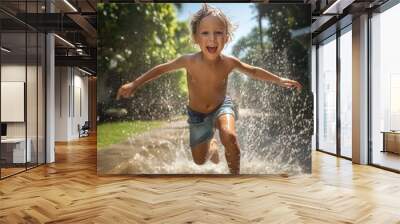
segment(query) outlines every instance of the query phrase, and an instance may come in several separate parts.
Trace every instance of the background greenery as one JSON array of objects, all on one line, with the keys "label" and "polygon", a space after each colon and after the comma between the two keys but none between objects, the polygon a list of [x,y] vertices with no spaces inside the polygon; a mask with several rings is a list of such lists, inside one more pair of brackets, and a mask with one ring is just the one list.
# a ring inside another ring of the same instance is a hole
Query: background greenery
[{"label": "background greenery", "polygon": [[150,130],[161,126],[166,122],[160,121],[123,121],[121,122],[108,122],[102,123],[97,126],[98,132],[97,141],[97,145],[99,149],[103,148],[109,145],[119,143],[127,138]]},{"label": "background greenery", "polygon": [[122,4],[110,3],[108,4],[98,4],[98,81],[98,113],[100,122],[108,120],[126,120],[167,118],[178,114],[182,114],[187,100],[187,91],[185,71],[177,71],[168,75],[164,75],[156,81],[150,82],[138,90],[133,98],[117,101],[115,100],[116,92],[121,85],[133,80],[154,66],[168,61],[186,53],[195,51],[190,41],[190,32],[186,23],[177,21],[176,8],[173,4]]}]

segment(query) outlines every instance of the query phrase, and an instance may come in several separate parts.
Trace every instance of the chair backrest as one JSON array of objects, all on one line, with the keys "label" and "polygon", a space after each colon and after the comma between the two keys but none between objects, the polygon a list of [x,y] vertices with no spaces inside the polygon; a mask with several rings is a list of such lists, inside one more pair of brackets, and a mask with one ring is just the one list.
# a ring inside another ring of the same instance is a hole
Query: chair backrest
[{"label": "chair backrest", "polygon": [[90,125],[89,121],[85,121],[84,126],[83,124],[82,129],[89,129],[90,127]]}]

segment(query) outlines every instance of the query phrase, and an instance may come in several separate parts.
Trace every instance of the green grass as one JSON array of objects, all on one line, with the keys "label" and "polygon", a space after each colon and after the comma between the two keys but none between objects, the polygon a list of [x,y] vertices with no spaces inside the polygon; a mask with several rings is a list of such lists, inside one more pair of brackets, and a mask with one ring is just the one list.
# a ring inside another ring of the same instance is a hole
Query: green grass
[{"label": "green grass", "polygon": [[164,121],[125,121],[123,122],[111,122],[99,124],[97,127],[97,143],[98,149],[104,148],[106,146],[124,141],[130,136],[139,134],[161,126],[161,125],[165,123]]}]

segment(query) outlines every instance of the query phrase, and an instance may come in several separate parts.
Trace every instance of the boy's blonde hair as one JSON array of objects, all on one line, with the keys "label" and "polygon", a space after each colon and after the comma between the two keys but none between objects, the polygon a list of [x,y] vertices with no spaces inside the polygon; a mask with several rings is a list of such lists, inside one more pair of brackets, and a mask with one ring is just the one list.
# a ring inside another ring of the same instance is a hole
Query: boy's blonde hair
[{"label": "boy's blonde hair", "polygon": [[201,9],[194,14],[191,19],[190,26],[191,26],[192,36],[194,36],[201,21],[201,20],[207,16],[212,15],[218,17],[225,25],[226,29],[226,33],[228,37],[228,42],[232,40],[233,36],[233,32],[235,28],[234,26],[226,15],[219,9],[211,6],[205,3],[204,2]]}]

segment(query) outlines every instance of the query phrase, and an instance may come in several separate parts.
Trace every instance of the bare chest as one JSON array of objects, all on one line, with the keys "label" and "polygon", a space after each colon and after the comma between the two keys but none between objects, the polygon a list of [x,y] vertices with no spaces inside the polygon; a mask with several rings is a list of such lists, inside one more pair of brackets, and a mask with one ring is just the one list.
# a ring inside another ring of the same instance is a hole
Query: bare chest
[{"label": "bare chest", "polygon": [[188,72],[188,84],[191,85],[197,85],[205,87],[222,87],[226,86],[228,78],[229,73],[230,71],[229,70],[225,68],[221,68],[215,69],[206,68],[199,66],[200,67],[189,69]]}]

